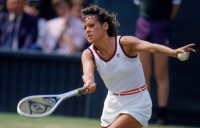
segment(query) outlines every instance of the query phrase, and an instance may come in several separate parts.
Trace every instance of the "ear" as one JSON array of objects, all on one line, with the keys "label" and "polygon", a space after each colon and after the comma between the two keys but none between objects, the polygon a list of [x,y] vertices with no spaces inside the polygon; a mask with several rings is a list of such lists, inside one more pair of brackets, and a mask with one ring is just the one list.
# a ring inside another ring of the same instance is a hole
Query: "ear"
[{"label": "ear", "polygon": [[104,22],[102,25],[102,26],[104,30],[108,30],[109,26],[107,22]]}]

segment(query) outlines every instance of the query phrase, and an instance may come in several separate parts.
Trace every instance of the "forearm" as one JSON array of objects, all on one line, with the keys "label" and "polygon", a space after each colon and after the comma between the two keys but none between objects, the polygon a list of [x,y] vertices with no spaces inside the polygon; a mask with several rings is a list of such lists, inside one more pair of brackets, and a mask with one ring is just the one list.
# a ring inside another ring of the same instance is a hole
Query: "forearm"
[{"label": "forearm", "polygon": [[95,81],[94,74],[92,73],[84,73],[82,77],[84,83],[95,83]]},{"label": "forearm", "polygon": [[96,87],[95,79],[94,74],[95,73],[91,70],[87,70],[89,69],[86,67],[84,67],[83,70],[83,74],[82,78],[84,83],[84,85],[83,85],[85,89],[83,92],[83,94],[92,93],[95,91]]},{"label": "forearm", "polygon": [[163,54],[169,56],[176,57],[177,55],[176,56],[176,51],[170,48],[163,45],[160,45],[156,43],[152,43],[147,41],[141,40],[135,37],[129,36],[125,36],[121,38],[121,43],[123,47],[126,51],[126,53],[130,55],[134,53],[144,52],[148,53],[159,54]]},{"label": "forearm", "polygon": [[175,50],[163,45],[155,44],[157,43],[152,43],[150,47],[149,48],[149,52],[155,54],[161,54],[173,57],[177,57]]},{"label": "forearm", "polygon": [[135,51],[140,52],[146,52],[156,54],[162,54],[168,56],[169,56],[177,58],[179,53],[188,52],[196,52],[196,51],[193,47],[196,45],[194,44],[189,44],[182,47],[181,47],[174,49],[171,48],[166,46],[155,43],[152,43],[145,41],[140,40],[140,42],[139,40],[135,47]]},{"label": "forearm", "polygon": [[176,16],[178,11],[179,11],[180,7],[180,4],[174,4],[172,7],[170,18],[170,20],[174,20]]},{"label": "forearm", "polygon": [[92,56],[89,50],[87,49],[85,50],[84,51],[82,55],[82,62],[83,70],[83,74],[82,78],[84,83],[93,83],[95,82],[94,71],[94,66],[95,68]]}]

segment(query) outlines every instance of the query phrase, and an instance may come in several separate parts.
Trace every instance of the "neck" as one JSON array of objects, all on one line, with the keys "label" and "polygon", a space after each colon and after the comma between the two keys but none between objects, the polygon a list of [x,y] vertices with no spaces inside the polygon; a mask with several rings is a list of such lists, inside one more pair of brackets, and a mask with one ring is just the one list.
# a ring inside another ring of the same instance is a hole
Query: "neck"
[{"label": "neck", "polygon": [[97,43],[95,43],[95,46],[97,50],[100,55],[106,58],[113,54],[113,53],[115,49],[115,37],[106,37],[108,38],[103,38],[102,40]]},{"label": "neck", "polygon": [[95,43],[96,48],[100,51],[105,51],[109,50],[109,49],[111,45],[111,37],[106,36],[106,37],[101,38],[101,40],[99,40],[99,41]]}]

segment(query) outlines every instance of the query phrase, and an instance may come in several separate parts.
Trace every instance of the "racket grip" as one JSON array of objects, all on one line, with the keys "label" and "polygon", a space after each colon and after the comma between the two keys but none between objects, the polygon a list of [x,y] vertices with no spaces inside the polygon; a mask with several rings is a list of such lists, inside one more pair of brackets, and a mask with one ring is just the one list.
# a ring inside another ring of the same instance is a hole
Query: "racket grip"
[{"label": "racket grip", "polygon": [[78,88],[77,91],[77,95],[75,96],[80,96],[82,94],[83,90],[83,88]]}]

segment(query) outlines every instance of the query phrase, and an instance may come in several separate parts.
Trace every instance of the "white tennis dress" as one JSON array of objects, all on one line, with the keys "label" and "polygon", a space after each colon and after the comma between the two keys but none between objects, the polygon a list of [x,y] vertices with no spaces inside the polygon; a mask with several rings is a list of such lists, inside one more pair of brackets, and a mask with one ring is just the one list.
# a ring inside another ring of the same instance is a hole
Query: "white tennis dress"
[{"label": "white tennis dress", "polygon": [[126,55],[126,54],[122,48],[120,42],[120,36],[116,36],[115,47],[115,51],[113,55],[110,59],[106,61],[98,54],[96,50],[97,50],[95,46],[93,45],[90,46],[89,49],[93,55],[97,69],[105,84],[108,89],[108,93],[106,99],[104,103],[104,107],[101,119],[101,126],[106,127],[110,125],[121,113],[125,113],[130,115],[132,116],[141,123],[144,127],[148,127],[148,122],[151,116],[152,110],[152,102],[149,93],[146,88],[144,75],[141,63],[138,57],[136,56],[130,56]]}]

